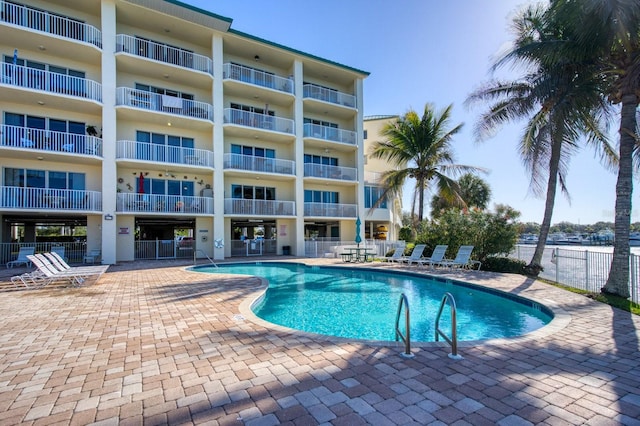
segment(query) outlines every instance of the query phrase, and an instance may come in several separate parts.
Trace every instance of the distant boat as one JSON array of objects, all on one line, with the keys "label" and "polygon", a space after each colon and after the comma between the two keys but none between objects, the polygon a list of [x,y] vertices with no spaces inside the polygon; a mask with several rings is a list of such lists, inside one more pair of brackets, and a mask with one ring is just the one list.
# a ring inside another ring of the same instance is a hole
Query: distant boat
[{"label": "distant boat", "polygon": [[639,247],[640,245],[640,232],[631,232],[629,236],[629,245],[632,247]]},{"label": "distant boat", "polygon": [[570,243],[567,237],[564,233],[558,232],[559,233],[555,233],[549,234],[549,235],[546,241],[546,244],[553,245],[566,245],[570,244]]}]

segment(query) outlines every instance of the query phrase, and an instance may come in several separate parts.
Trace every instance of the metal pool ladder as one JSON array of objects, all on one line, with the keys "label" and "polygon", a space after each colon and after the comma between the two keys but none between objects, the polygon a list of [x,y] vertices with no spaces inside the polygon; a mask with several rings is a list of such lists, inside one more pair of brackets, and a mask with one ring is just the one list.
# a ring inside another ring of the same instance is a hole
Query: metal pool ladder
[{"label": "metal pool ladder", "polygon": [[[406,358],[412,358],[416,355],[411,354],[410,334],[410,311],[407,297],[406,297],[404,293],[400,296],[395,325],[395,340],[399,341],[401,338],[405,345],[405,352],[401,355]],[[402,334],[401,330],[399,329],[399,325],[400,317],[403,306],[405,307],[405,324],[406,336]]]},{"label": "metal pool ladder", "polygon": [[[457,327],[456,318],[457,312],[455,300],[452,294],[448,292],[446,292],[443,297],[440,306],[436,319],[435,326],[435,340],[438,341],[440,336],[442,337],[451,345],[452,351],[448,356],[453,359],[463,359],[463,357],[457,354]],[[447,301],[451,309],[451,327],[452,331],[450,338],[440,329],[439,324],[440,318]]]},{"label": "metal pool ladder", "polygon": [[198,253],[204,255],[215,268],[218,268],[218,266],[203,250],[199,249],[198,250],[194,250],[194,266],[197,262],[197,256],[196,256]]}]

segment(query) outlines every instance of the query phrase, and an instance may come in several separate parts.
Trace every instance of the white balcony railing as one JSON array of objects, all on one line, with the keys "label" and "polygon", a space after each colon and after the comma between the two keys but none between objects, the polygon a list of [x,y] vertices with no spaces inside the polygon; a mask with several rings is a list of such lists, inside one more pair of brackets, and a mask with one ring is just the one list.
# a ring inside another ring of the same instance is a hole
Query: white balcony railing
[{"label": "white balcony railing", "polygon": [[179,214],[214,214],[213,197],[186,196],[174,195],[145,194],[130,193],[117,193],[116,211],[121,212],[139,212]]},{"label": "white balcony railing", "polygon": [[116,35],[116,52],[123,52],[174,65],[185,68],[204,72],[213,75],[213,63],[211,59],[207,57],[184,49],[173,47],[147,40],[142,39],[132,36],[121,34]]},{"label": "white balcony railing", "polygon": [[293,120],[277,117],[271,115],[255,113],[232,108],[226,108],[224,111],[224,123],[228,123],[284,133],[294,134],[294,124]]},{"label": "white balcony railing", "polygon": [[357,181],[357,169],[349,167],[335,166],[311,163],[304,163],[304,177],[315,177],[333,179],[348,181]]},{"label": "white balcony railing", "polygon": [[66,153],[83,154],[87,155],[102,156],[102,139],[92,136],[22,127],[9,125],[0,125],[0,146],[31,150]]},{"label": "white balcony railing", "polygon": [[354,145],[356,144],[356,132],[340,129],[334,127],[318,125],[309,123],[304,123],[304,137],[310,137],[337,142]]},{"label": "white balcony railing", "polygon": [[74,190],[46,188],[31,188],[8,186],[2,186],[0,198],[1,207],[5,209],[26,209],[59,210],[90,211],[98,212],[102,210],[102,204],[101,193],[96,191]]},{"label": "white balcony railing", "polygon": [[0,1],[0,22],[11,24],[54,35],[79,41],[90,43],[100,48],[102,47],[102,36],[100,30],[88,24],[56,14],[6,1]]},{"label": "white balcony railing", "polygon": [[291,175],[295,174],[295,161],[279,159],[252,156],[240,154],[226,153],[224,156],[224,169],[230,169],[245,170],[249,171],[275,173]]},{"label": "white balcony railing", "polygon": [[352,95],[347,94],[331,89],[326,88],[312,84],[305,84],[303,87],[303,98],[310,98],[322,101],[345,106],[352,108],[356,108],[356,97]]},{"label": "white balcony railing", "polygon": [[289,78],[281,77],[274,74],[236,64],[227,63],[223,65],[224,79],[231,79],[287,93],[293,93],[294,82]]},{"label": "white balcony railing", "polygon": [[231,199],[227,198],[225,201],[225,214],[248,215],[284,216],[293,216],[295,211],[295,201],[270,200],[248,199]]},{"label": "white balcony railing", "polygon": [[177,115],[203,119],[213,121],[213,112],[211,104],[165,95],[124,87],[119,87],[117,90],[116,104],[128,106]]},{"label": "white balcony railing", "polygon": [[356,217],[357,211],[357,205],[353,204],[342,204],[324,203],[304,202],[304,215],[307,216],[334,217]]},{"label": "white balcony railing", "polygon": [[364,181],[367,183],[381,183],[383,174],[381,172],[377,172],[365,171],[364,174]]},{"label": "white balcony railing", "polygon": [[53,93],[89,99],[100,102],[102,101],[102,89],[99,83],[91,80],[23,66],[16,65],[9,63],[3,63],[0,68],[1,72],[0,77],[0,84],[4,84],[38,90]]},{"label": "white balcony railing", "polygon": [[120,140],[116,142],[116,158],[157,162],[161,163],[180,164],[194,165],[208,167],[213,167],[213,152],[205,150],[192,148],[185,148],[181,147],[126,140]]}]

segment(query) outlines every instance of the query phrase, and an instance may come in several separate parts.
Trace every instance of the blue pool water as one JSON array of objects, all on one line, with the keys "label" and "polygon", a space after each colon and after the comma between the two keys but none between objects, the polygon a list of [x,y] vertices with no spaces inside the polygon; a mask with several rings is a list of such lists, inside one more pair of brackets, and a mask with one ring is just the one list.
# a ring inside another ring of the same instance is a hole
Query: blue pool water
[{"label": "blue pool water", "polygon": [[[269,322],[294,329],[326,335],[350,338],[385,341],[395,340],[395,322],[400,296],[403,292],[408,298],[411,315],[411,340],[417,342],[434,341],[434,322],[444,293],[449,292],[454,296],[457,306],[458,340],[464,341],[517,336],[536,330],[551,321],[553,315],[549,309],[527,299],[469,284],[399,272],[385,272],[368,269],[308,266],[294,263],[245,263],[206,267],[194,267],[195,271],[228,274],[237,274],[259,276],[268,280],[269,286],[263,298],[251,308],[257,316]],[[450,335],[450,311],[446,306],[439,326]]]}]

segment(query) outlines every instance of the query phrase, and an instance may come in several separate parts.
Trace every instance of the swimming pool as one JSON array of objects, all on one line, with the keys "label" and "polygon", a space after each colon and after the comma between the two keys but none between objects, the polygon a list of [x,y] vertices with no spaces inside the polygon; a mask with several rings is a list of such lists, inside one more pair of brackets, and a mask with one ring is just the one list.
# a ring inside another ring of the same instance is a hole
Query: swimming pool
[{"label": "swimming pool", "polygon": [[[458,341],[466,341],[510,337],[522,335],[542,327],[552,320],[553,314],[549,309],[533,301],[509,294],[462,282],[395,271],[391,272],[360,268],[306,266],[301,263],[259,262],[222,265],[218,267],[193,267],[195,271],[211,273],[252,275],[265,278],[270,284],[263,296],[253,304],[252,309],[256,316],[271,323],[307,332],[347,338],[383,341],[395,340],[395,320],[400,296],[403,292],[407,296],[411,312],[411,340],[415,342],[434,342],[434,322],[444,293],[449,292],[455,297],[457,307]],[[450,333],[449,311],[447,307],[439,325],[446,333]]]}]

